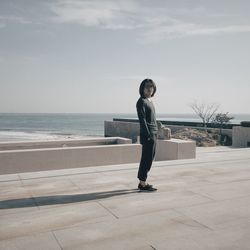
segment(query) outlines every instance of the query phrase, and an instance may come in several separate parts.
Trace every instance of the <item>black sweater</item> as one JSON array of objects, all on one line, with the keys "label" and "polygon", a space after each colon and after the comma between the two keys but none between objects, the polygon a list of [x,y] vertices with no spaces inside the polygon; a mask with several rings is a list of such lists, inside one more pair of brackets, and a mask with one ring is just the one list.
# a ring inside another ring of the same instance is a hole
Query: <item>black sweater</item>
[{"label": "black sweater", "polygon": [[147,138],[151,136],[152,134],[156,134],[158,129],[157,126],[155,110],[153,103],[151,102],[146,98],[140,97],[137,102],[136,104],[138,119],[139,117],[140,127],[140,134],[146,136]]}]

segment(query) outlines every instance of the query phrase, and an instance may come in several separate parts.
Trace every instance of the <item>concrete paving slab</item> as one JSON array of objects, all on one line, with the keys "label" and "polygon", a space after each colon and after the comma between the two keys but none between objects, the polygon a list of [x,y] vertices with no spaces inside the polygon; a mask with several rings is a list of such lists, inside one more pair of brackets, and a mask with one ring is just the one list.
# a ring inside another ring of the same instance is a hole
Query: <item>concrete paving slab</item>
[{"label": "concrete paving slab", "polygon": [[152,173],[149,178],[154,180],[157,184],[157,182],[161,183],[165,183],[172,180],[186,182],[197,182],[202,180],[203,182],[207,177],[207,176],[211,175],[211,171],[206,169],[202,168],[202,166],[197,166],[194,168],[187,169],[185,168],[176,168],[178,169],[170,168],[172,169],[160,167],[162,168],[159,169],[155,168],[156,169],[152,169]]},{"label": "concrete paving slab", "polygon": [[22,180],[22,184],[25,189],[29,191],[29,194],[33,196],[34,197],[43,195],[47,195],[54,194],[54,195],[59,194],[81,191],[80,190],[69,178],[61,177],[63,178],[56,178],[52,177],[54,178],[46,178],[36,179]]},{"label": "concrete paving slab", "polygon": [[233,171],[225,173],[216,173],[212,176],[208,176],[207,178],[207,182],[208,181],[216,183],[225,183],[239,181],[245,181],[250,180],[250,170],[242,171],[238,170],[240,171]]},{"label": "concrete paving slab", "polygon": [[[9,199],[0,201],[0,220],[1,220],[2,217],[1,216],[8,216],[10,217],[16,214],[17,213],[28,212],[35,212],[39,209],[36,204],[35,200],[30,196],[22,196],[22,198],[14,199]],[[2,225],[0,221],[0,227]]]},{"label": "concrete paving slab", "polygon": [[[214,185],[213,183],[201,180],[196,180],[189,178],[185,178],[185,180],[181,179],[170,179],[163,181],[161,181],[150,178],[149,181],[149,183],[153,184],[154,186],[158,188],[158,189],[157,193],[176,192],[188,191],[192,191],[192,188],[195,188],[199,189],[199,187],[202,187],[210,185]],[[201,196],[206,196],[200,192],[193,192],[198,194]],[[212,198],[208,196],[206,197],[212,200]]]},{"label": "concrete paving slab", "polygon": [[0,175],[0,182],[11,181],[16,181],[20,179],[18,174],[7,174],[5,175]]},{"label": "concrete paving slab", "polygon": [[2,215],[11,214],[22,211],[22,212],[27,211],[31,211],[39,209],[36,206],[35,202],[27,189],[23,187],[21,181],[17,180],[18,181],[0,182],[0,216]]},{"label": "concrete paving slab", "polygon": [[104,250],[102,249],[117,250],[154,250],[155,248],[151,245],[145,243],[145,239],[138,239],[138,237],[136,238],[130,238],[130,240],[124,239],[111,239],[113,240],[108,239],[92,242],[78,242],[78,244],[70,245],[68,247],[64,247],[63,249],[68,250],[90,250],[88,249],[95,250]]},{"label": "concrete paving slab", "polygon": [[250,204],[250,196],[246,196],[244,197],[227,200],[216,201],[204,204],[200,204],[186,207],[179,208],[175,208],[175,211],[181,212],[183,214],[209,227],[214,229],[230,227],[228,226],[232,225],[237,224],[237,220],[245,219],[246,220],[250,220],[250,212],[249,208]]},{"label": "concrete paving slab", "polygon": [[139,193],[135,195],[127,197],[117,198],[110,200],[103,200],[99,202],[110,210],[120,218],[125,217],[137,215],[143,213],[148,213],[155,212],[172,208],[187,206],[190,206],[196,204],[207,203],[211,202],[211,199],[192,193],[194,192],[182,191],[184,192],[160,193]]},{"label": "concrete paving slab", "polygon": [[88,226],[74,227],[67,229],[53,231],[63,249],[88,249],[83,246],[93,246],[93,249],[137,249],[138,247],[151,246],[151,241],[159,235],[168,234],[174,235],[196,231],[210,231],[209,229],[190,219],[177,213],[172,210],[167,210],[158,212],[119,219],[111,221],[107,221],[96,224],[89,224]]},{"label": "concrete paving slab", "polygon": [[8,181],[0,182],[0,200],[11,198],[16,198],[20,197],[29,195],[26,189],[22,187],[22,184],[20,180],[15,180],[17,181]]},{"label": "concrete paving slab", "polygon": [[[127,175],[127,173],[123,173],[122,176],[120,172],[108,173],[96,173],[88,176],[84,175],[75,176],[71,176],[70,179],[74,184],[82,190],[87,193],[96,192],[110,191],[114,190],[127,189],[132,189],[137,188],[138,184],[134,174],[130,171]],[[88,183],[87,185],[85,184]]]},{"label": "concrete paving slab", "polygon": [[230,250],[234,250],[238,249],[243,250],[248,250],[250,245],[249,230],[249,226],[241,228],[234,227],[224,230],[218,230],[209,232],[207,231],[196,231],[191,233],[187,233],[180,235],[166,235],[162,237],[157,239],[153,239],[151,243],[157,250],[166,250],[164,249],[173,250],[191,249],[194,250],[216,250],[221,249]]},{"label": "concrete paving slab", "polygon": [[31,249],[42,250],[61,250],[61,248],[54,236],[53,233],[49,232],[48,233],[44,233],[29,235],[30,236],[18,237],[13,239],[7,240],[1,240],[0,243],[0,249],[3,250],[27,250]]},{"label": "concrete paving slab", "polygon": [[249,196],[250,194],[250,180],[245,180],[247,181],[240,181],[224,183],[202,186],[190,186],[189,185],[188,190],[192,191],[195,193],[203,195],[208,197],[214,200],[220,200],[231,199],[239,197]]},{"label": "concrete paving slab", "polygon": [[209,148],[197,149],[197,159],[160,162],[154,162],[149,177],[149,181],[160,189],[154,193],[138,193],[137,187],[138,181],[136,177],[139,164],[131,164],[93,167],[84,169],[71,169],[14,175],[0,176],[0,248],[15,250],[17,245],[22,249],[33,249],[28,246],[37,246],[41,249],[57,249],[58,245],[62,249],[127,249],[139,249],[143,250],[152,249],[217,249],[248,249],[249,243],[248,237],[250,230],[249,194],[250,186],[250,149],[233,149],[225,147],[216,148]]},{"label": "concrete paving slab", "polygon": [[112,190],[100,192],[85,193],[78,191],[76,193],[72,193],[68,194],[64,193],[63,195],[52,195],[46,196],[34,197],[34,199],[37,205],[41,209],[54,206],[53,207],[65,205],[65,204],[84,203],[93,201],[94,202],[104,199],[108,200],[110,199],[114,199],[114,197],[118,197],[122,196],[123,197],[127,195],[131,195],[133,193],[138,193],[138,191],[133,189],[132,190],[128,189],[118,189],[116,190]]},{"label": "concrete paving slab", "polygon": [[[28,172],[23,173],[19,173],[20,179],[29,179],[33,178],[52,177],[56,177],[72,175],[76,175],[80,174],[96,172],[98,168],[94,167],[83,167],[85,168],[80,168],[64,169],[52,170],[46,171]],[[1,179],[1,174],[0,177]]]},{"label": "concrete paving slab", "polygon": [[158,234],[157,238],[152,239],[151,244],[158,250],[163,250],[167,249],[174,250],[178,249],[207,250],[211,250],[226,249],[233,250],[237,249],[244,250],[249,250],[250,240],[249,236],[250,226],[250,221],[240,221],[241,223],[233,225],[227,228],[222,229],[210,230],[200,230],[189,232],[182,232],[176,235],[172,234]]},{"label": "concrete paving slab", "polygon": [[8,215],[0,215],[0,240],[22,236],[33,233],[38,232],[43,232],[60,228],[69,227],[76,224],[80,223],[89,223],[92,221],[98,221],[98,217],[99,218],[107,217],[105,218],[114,217],[105,209],[97,203],[93,202],[94,203],[78,204],[72,204],[69,206],[66,205],[58,207],[52,207],[45,209],[39,209],[35,211],[25,212],[18,212],[10,216]]},{"label": "concrete paving slab", "polygon": [[166,182],[169,179],[179,180],[186,181],[203,181],[209,183],[223,183],[235,181],[246,180],[250,179],[249,160],[242,160],[238,162],[231,161],[233,162],[219,163],[209,162],[206,164],[201,163],[195,164],[189,167],[185,167],[179,166],[175,169],[174,167],[168,167],[164,168],[163,165],[160,169],[156,168],[152,169],[151,177],[155,179],[160,181],[165,178]]},{"label": "concrete paving slab", "polygon": [[122,239],[124,240],[118,239],[120,240],[115,240],[109,241],[111,240],[105,240],[96,242],[79,244],[79,245],[67,247],[62,249],[68,250],[72,250],[70,249],[77,250],[90,250],[88,249],[95,250],[101,250],[105,249],[114,250],[139,250],[152,250],[156,249],[152,246],[150,245],[144,245],[146,244],[142,242],[144,241],[143,239],[141,243],[139,240],[134,240],[132,239],[129,241]]}]

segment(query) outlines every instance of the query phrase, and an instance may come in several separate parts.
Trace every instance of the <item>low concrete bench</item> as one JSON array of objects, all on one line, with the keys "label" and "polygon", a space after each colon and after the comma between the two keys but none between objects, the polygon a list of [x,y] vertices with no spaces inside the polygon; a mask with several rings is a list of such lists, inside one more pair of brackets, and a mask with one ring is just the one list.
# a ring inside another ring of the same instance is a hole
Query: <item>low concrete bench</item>
[{"label": "low concrete bench", "polygon": [[130,139],[115,137],[111,138],[77,140],[48,141],[0,143],[0,174],[7,174],[38,171],[63,169],[105,165],[121,164],[138,162],[140,157],[141,149],[141,145],[136,144],[132,144]]},{"label": "low concrete bench", "polygon": [[[108,138],[76,140],[52,141],[20,142],[0,143],[0,174],[7,174],[51,170],[86,167],[94,166],[122,164],[129,163],[139,163],[141,155],[141,144],[137,143],[132,144],[130,139],[115,137],[110,137]],[[169,140],[158,140],[157,144],[155,161],[159,161],[195,158],[195,142],[175,139]]]},{"label": "low concrete bench", "polygon": [[158,161],[172,160],[183,159],[188,159],[195,158],[196,156],[196,145],[195,141],[189,141],[177,139],[172,139],[168,140],[158,140],[157,143],[155,160]]}]

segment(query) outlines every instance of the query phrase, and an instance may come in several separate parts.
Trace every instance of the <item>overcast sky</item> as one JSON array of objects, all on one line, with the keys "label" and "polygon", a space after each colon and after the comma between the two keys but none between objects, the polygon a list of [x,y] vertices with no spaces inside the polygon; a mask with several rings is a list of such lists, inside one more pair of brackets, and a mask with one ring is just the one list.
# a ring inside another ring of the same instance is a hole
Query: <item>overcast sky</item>
[{"label": "overcast sky", "polygon": [[219,104],[221,112],[240,113],[250,113],[250,1],[246,0],[153,0],[89,0],[0,0],[0,112],[51,112],[116,113],[136,113],[135,104],[139,96],[138,89],[141,81],[145,78],[151,78],[156,82],[157,90],[154,100],[157,113],[192,113],[189,104],[194,101],[210,103],[215,102]]}]

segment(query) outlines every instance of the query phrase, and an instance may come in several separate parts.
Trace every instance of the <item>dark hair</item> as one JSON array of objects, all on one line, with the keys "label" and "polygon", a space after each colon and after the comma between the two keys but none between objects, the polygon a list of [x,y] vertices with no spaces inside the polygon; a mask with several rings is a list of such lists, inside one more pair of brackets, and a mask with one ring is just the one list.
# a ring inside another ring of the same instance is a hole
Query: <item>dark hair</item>
[{"label": "dark hair", "polygon": [[153,97],[156,91],[156,85],[152,79],[144,79],[141,83],[139,88],[139,92],[141,97],[144,97],[144,89],[146,84],[148,83],[152,84],[152,85],[154,89],[153,93],[152,93],[151,97]]}]

